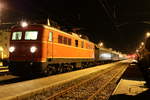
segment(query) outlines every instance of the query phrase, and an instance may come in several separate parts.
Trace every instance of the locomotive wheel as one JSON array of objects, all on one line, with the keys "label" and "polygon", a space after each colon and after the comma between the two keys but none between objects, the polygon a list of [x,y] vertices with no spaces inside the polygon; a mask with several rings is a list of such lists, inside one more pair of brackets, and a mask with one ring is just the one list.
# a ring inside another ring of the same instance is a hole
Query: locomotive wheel
[{"label": "locomotive wheel", "polygon": [[64,71],[62,66],[58,67],[58,73],[62,73]]},{"label": "locomotive wheel", "polygon": [[51,67],[47,66],[44,70],[44,75],[51,75],[55,72],[52,71],[55,70]]}]

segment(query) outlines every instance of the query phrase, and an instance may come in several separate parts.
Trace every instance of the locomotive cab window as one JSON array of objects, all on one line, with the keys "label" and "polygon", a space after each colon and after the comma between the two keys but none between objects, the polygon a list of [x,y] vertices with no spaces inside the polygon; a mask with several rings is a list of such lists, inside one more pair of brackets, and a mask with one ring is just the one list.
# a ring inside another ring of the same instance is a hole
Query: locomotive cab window
[{"label": "locomotive cab window", "polygon": [[25,40],[37,40],[38,32],[39,31],[26,31],[25,34]]},{"label": "locomotive cab window", "polygon": [[49,37],[48,41],[52,41],[53,39],[53,32],[49,32]]},{"label": "locomotive cab window", "polygon": [[22,36],[22,32],[13,32],[12,36],[12,40],[21,40]]}]

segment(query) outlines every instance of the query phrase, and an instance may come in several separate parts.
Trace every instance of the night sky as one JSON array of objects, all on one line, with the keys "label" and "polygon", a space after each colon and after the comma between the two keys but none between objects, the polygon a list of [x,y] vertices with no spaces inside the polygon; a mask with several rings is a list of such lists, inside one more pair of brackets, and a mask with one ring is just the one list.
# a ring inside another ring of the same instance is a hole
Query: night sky
[{"label": "night sky", "polygon": [[85,34],[89,37],[91,41],[97,43],[100,41],[104,42],[105,47],[109,48],[113,48],[115,50],[120,51],[124,53],[133,53],[144,38],[146,32],[150,30],[150,25],[143,22],[150,23],[150,1],[148,0],[0,0],[1,4],[3,4],[4,5],[0,7],[1,8],[0,17],[3,23],[10,22],[15,23],[23,19],[38,22],[44,21],[48,18],[52,19],[53,20],[58,23],[61,27],[70,28],[76,27],[81,28],[81,33]]}]

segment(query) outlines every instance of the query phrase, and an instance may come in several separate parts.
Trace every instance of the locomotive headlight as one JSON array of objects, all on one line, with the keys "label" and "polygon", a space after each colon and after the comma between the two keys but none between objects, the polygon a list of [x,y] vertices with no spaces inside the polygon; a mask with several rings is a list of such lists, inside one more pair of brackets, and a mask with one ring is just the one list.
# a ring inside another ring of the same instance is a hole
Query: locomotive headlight
[{"label": "locomotive headlight", "polygon": [[13,46],[12,45],[9,49],[9,53],[10,51],[11,53],[15,51],[15,47]]},{"label": "locomotive headlight", "polygon": [[31,54],[32,53],[36,52],[37,48],[38,47],[32,46],[30,49]]}]

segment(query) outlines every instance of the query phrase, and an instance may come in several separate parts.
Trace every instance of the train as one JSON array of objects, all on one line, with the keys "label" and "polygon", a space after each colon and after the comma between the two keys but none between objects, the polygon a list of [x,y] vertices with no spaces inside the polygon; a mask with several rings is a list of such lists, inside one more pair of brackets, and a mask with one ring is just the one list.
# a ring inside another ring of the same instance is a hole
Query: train
[{"label": "train", "polygon": [[9,71],[14,75],[20,76],[33,75],[49,75],[55,73],[62,72],[67,70],[68,71],[75,69],[84,68],[94,65],[99,64],[103,61],[104,62],[116,61],[120,60],[119,54],[110,50],[106,50],[101,48],[94,43],[86,39],[82,38],[82,36],[75,33],[68,33],[47,25],[39,24],[32,24],[25,27],[18,25],[12,27],[11,31],[9,52]]}]

